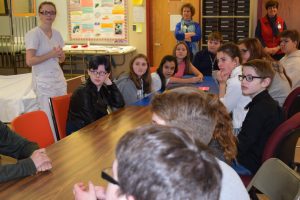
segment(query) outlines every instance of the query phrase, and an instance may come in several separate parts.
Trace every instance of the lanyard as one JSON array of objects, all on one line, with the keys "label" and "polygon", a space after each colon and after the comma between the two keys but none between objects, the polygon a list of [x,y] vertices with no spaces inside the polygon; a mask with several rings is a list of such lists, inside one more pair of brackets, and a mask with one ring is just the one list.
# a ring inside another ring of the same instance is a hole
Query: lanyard
[{"label": "lanyard", "polygon": [[213,60],[210,54],[209,55],[209,59],[210,57],[212,72],[214,70],[214,66],[216,58],[216,56]]}]

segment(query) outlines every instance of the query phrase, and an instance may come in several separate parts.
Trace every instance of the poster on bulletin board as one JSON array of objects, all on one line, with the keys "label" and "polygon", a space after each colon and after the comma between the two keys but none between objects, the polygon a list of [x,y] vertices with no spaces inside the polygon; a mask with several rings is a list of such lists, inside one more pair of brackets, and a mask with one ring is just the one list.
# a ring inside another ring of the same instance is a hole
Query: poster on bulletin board
[{"label": "poster on bulletin board", "polygon": [[127,0],[68,0],[68,13],[69,39],[74,42],[77,41],[88,41],[96,43],[115,44],[128,44],[128,36],[127,13]]}]

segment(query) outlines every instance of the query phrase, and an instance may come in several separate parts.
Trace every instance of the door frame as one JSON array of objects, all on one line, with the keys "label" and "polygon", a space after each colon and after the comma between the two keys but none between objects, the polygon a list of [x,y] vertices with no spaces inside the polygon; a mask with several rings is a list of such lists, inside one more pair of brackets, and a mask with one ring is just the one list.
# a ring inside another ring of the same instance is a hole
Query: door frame
[{"label": "door frame", "polygon": [[147,56],[150,63],[150,66],[152,66],[153,62],[153,49],[152,45],[153,41],[152,24],[152,16],[151,11],[152,1],[150,0],[146,0],[146,29],[147,31],[146,36],[146,40]]}]

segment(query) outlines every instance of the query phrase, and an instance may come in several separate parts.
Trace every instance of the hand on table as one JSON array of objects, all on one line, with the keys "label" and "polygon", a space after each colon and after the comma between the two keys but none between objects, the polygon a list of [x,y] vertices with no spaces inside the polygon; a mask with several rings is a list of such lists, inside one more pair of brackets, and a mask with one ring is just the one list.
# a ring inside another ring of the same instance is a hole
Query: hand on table
[{"label": "hand on table", "polygon": [[49,157],[47,156],[46,151],[44,148],[43,149],[39,149],[33,152],[33,153],[30,158],[32,159],[38,172],[46,171],[51,169],[52,167],[51,161]]},{"label": "hand on table", "polygon": [[75,200],[95,200],[99,199],[104,200],[106,199],[105,190],[103,187],[99,186],[94,186],[94,184],[90,181],[89,181],[88,185],[88,189],[82,182],[80,182],[74,185],[73,189],[73,193],[75,197]]},{"label": "hand on table", "polygon": [[203,80],[203,76],[199,76],[201,75],[193,77],[187,79],[189,83],[196,83],[204,81]]}]

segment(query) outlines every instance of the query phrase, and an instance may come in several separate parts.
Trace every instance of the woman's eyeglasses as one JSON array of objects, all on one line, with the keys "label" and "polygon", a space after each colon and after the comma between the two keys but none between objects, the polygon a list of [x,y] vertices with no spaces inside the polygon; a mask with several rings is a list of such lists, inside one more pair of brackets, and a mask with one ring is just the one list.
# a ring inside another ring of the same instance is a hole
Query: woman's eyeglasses
[{"label": "woman's eyeglasses", "polygon": [[40,11],[39,13],[45,16],[51,16],[56,15],[56,11],[49,11],[43,10],[45,11]]},{"label": "woman's eyeglasses", "polygon": [[97,75],[100,76],[104,76],[108,73],[104,71],[88,70],[94,75],[97,76]]},{"label": "woman's eyeglasses", "polygon": [[101,178],[109,182],[110,183],[117,185],[119,185],[119,182],[114,179],[112,175],[112,168],[107,168],[103,170],[102,170],[101,174]]},{"label": "woman's eyeglasses", "polygon": [[246,81],[251,82],[254,80],[252,79],[258,78],[259,79],[263,79],[267,77],[261,77],[249,75],[239,75],[238,77],[240,81],[243,81],[243,79],[246,79]]}]

